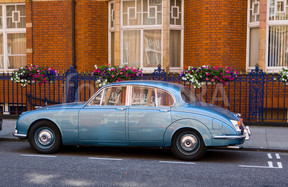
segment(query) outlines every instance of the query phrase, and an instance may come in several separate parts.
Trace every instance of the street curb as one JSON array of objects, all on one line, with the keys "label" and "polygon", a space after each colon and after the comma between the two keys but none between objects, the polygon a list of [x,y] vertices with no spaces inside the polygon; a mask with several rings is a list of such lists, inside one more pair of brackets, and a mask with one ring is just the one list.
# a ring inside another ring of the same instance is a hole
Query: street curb
[{"label": "street curb", "polygon": [[273,148],[257,147],[244,147],[240,145],[238,148],[236,146],[235,148],[231,147],[220,147],[210,148],[212,149],[227,150],[235,150],[250,151],[268,152],[288,152],[288,149],[286,148]]},{"label": "street curb", "polygon": [[269,152],[288,152],[288,151],[287,147],[286,149],[284,148],[271,148],[259,147],[261,148],[257,147],[241,147],[242,150],[252,151],[256,151]]}]

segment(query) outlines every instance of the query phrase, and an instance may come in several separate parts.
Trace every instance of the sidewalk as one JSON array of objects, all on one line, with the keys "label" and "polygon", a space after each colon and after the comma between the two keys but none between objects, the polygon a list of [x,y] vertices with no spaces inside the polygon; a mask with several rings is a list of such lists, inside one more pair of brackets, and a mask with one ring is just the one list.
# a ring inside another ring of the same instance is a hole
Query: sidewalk
[{"label": "sidewalk", "polygon": [[[251,131],[252,135],[248,141],[247,141],[242,145],[239,147],[245,150],[259,150],[280,151],[287,151],[288,153],[288,127],[277,127],[257,126],[250,126]],[[2,131],[0,131],[0,141],[18,141],[18,138],[15,137],[11,134],[13,133],[15,129],[16,121],[15,119],[3,119]]]}]

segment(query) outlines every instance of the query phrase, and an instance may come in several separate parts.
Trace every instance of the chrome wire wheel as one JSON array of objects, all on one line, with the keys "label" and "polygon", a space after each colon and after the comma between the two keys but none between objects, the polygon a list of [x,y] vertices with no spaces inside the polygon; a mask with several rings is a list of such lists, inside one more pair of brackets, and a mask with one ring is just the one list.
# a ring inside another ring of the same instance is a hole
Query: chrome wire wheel
[{"label": "chrome wire wheel", "polygon": [[206,153],[207,149],[205,145],[201,135],[197,131],[188,129],[177,131],[173,137],[172,143],[172,147],[171,149],[174,155],[178,158],[184,160],[199,160]]}]

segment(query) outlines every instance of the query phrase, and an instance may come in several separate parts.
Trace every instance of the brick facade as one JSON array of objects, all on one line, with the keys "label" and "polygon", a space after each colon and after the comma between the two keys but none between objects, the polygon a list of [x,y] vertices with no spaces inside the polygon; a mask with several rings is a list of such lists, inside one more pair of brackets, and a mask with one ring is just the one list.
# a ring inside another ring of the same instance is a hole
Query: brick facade
[{"label": "brick facade", "polygon": [[44,66],[49,66],[62,71],[69,68],[72,63],[72,20],[71,1],[35,1],[31,2],[26,2],[26,23],[32,23],[32,28],[27,28],[27,48],[32,48],[32,54],[27,53],[27,64],[31,64],[31,63]]},{"label": "brick facade", "polygon": [[184,9],[185,15],[184,22],[184,66],[193,65],[193,66],[208,65],[218,65],[229,66],[238,70],[245,71],[246,65],[246,39],[247,17],[247,2],[238,0],[233,1],[221,0],[210,1],[206,0],[204,1],[184,1],[185,6]]},{"label": "brick facade", "polygon": [[76,14],[75,18],[76,32],[76,62],[78,72],[90,72],[94,70],[94,65],[96,64],[100,65],[108,63],[108,2],[102,2],[86,0],[76,0]]}]

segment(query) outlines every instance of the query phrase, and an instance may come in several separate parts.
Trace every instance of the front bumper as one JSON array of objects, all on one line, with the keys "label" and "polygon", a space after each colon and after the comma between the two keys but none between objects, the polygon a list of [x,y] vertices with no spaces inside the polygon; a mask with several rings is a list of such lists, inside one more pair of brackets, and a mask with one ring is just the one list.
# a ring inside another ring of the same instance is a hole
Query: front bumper
[{"label": "front bumper", "polygon": [[244,129],[243,135],[231,135],[215,136],[212,138],[216,139],[242,139],[249,140],[251,135],[252,135],[250,130],[249,126],[246,126]]}]

